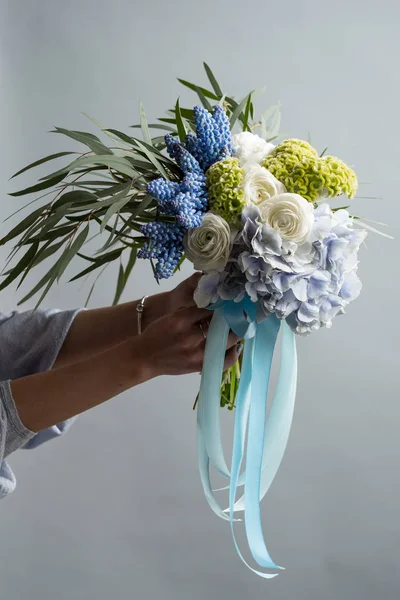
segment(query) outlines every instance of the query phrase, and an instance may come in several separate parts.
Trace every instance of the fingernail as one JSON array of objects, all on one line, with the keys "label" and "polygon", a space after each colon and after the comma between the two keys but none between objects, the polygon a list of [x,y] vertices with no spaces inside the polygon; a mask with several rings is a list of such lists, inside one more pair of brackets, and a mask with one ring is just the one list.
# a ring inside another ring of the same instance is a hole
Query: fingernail
[{"label": "fingernail", "polygon": [[241,342],[237,344],[236,349],[238,355],[240,355],[243,350],[244,346],[243,342]]}]

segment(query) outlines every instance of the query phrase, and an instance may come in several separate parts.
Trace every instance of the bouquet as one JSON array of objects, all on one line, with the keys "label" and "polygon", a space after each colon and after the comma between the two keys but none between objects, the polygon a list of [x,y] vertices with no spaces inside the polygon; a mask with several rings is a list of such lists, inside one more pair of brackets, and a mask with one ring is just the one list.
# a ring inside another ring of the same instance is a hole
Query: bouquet
[{"label": "bouquet", "polygon": [[[356,195],[358,184],[354,170],[340,159],[317,150],[307,141],[289,138],[279,142],[280,113],[278,105],[267,110],[258,120],[254,116],[254,91],[238,101],[224,93],[209,67],[205,66],[211,90],[180,79],[181,84],[197,93],[200,104],[191,109],[182,107],[178,98],[173,108],[155,124],[148,124],[142,104],[140,110],[141,138],[96,124],[111,141],[107,144],[91,133],[55,128],[56,132],[85,145],[87,149],[62,168],[41,178],[37,184],[10,195],[15,196],[44,192],[35,202],[53,193],[52,199],[30,213],[1,240],[1,245],[18,238],[10,258],[24,250],[22,257],[5,274],[0,290],[20,277],[20,284],[34,267],[52,256],[51,267],[21,302],[40,292],[39,305],[53,284],[59,280],[72,260],[78,256],[87,264],[71,281],[94,274],[89,297],[100,273],[117,259],[120,263],[114,303],[118,302],[137,259],[148,259],[158,281],[173,275],[186,257],[202,275],[194,296],[197,304],[214,312],[207,338],[200,390],[197,400],[197,429],[199,469],[205,496],[215,514],[230,522],[235,546],[242,560],[257,574],[270,579],[281,569],[270,557],[263,538],[259,502],[270,487],[285,451],[293,414],[297,373],[295,335],[306,335],[333,322],[360,293],[361,285],[357,272],[359,248],[371,226],[348,213],[348,202]],[[229,469],[223,454],[220,431],[220,407],[235,408],[232,461]],[[244,340],[244,351],[239,363],[223,374],[226,339],[231,329]],[[261,571],[249,566],[238,548],[234,531],[235,514],[242,510],[250,552]],[[268,414],[266,402],[272,361],[279,332],[281,336],[279,380]],[[224,509],[210,483],[210,467],[228,480],[229,506]],[[98,251],[89,255],[81,251],[93,227],[100,229],[91,239],[104,232],[109,235]],[[75,153],[67,151],[48,156],[22,169],[16,176],[32,168]],[[331,201],[341,196],[348,197],[344,206],[333,206]],[[152,129],[167,131],[166,135],[150,135]],[[244,495],[237,500],[237,490],[243,485]]]}]

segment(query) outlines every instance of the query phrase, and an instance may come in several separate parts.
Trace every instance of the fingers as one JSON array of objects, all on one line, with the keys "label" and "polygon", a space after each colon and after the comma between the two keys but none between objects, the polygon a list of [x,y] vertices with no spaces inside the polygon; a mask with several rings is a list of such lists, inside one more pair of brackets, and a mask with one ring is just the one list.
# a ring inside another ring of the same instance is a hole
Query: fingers
[{"label": "fingers", "polygon": [[235,345],[240,341],[240,338],[235,334],[231,331],[230,331],[227,342],[227,349],[231,348]]},{"label": "fingers", "polygon": [[235,364],[239,357],[243,348],[243,343],[238,343],[240,344],[237,344],[227,351],[225,358],[224,366],[224,370],[226,370],[233,366]]},{"label": "fingers", "polygon": [[177,318],[181,319],[190,324],[198,323],[201,321],[206,321],[210,320],[211,316],[212,316],[209,310],[203,308],[193,307],[189,307],[187,308],[183,308],[176,312]]}]

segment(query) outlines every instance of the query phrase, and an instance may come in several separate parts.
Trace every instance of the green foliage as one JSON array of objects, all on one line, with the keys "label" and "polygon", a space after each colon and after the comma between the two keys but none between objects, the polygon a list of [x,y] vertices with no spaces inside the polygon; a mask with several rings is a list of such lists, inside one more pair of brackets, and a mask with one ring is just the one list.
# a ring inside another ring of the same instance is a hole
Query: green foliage
[{"label": "green foliage", "polygon": [[[110,265],[120,261],[114,303],[118,302],[126,286],[136,261],[137,251],[145,240],[140,234],[140,225],[156,218],[170,221],[173,217],[158,216],[156,200],[147,194],[147,183],[158,176],[174,181],[180,180],[180,168],[166,155],[163,134],[166,130],[183,141],[188,132],[195,132],[193,106],[182,107],[178,97],[173,108],[155,122],[148,122],[143,104],[139,104],[139,123],[130,127],[141,132],[141,138],[104,126],[91,116],[84,114],[99,131],[99,136],[89,132],[56,127],[51,133],[63,136],[73,143],[83,144],[84,148],[61,151],[37,160],[18,171],[12,178],[16,178],[38,167],[45,167],[54,161],[62,161],[74,155],[72,162],[62,163],[57,170],[49,173],[27,187],[11,192],[9,196],[18,197],[42,193],[31,202],[13,213],[13,218],[21,210],[26,210],[33,202],[40,204],[0,238],[0,246],[12,242],[13,246],[9,259],[10,264],[0,283],[0,291],[15,282],[19,287],[39,263],[49,262],[47,272],[21,300],[20,305],[39,293],[38,306],[53,285],[60,280],[69,267],[79,260],[87,264],[69,281],[96,275],[90,286],[88,301],[100,274]],[[279,107],[273,107],[263,115],[259,121],[254,121],[254,91],[238,101],[225,93],[209,66],[204,62],[204,69],[211,89],[179,78],[181,84],[195,93],[198,101],[209,111],[218,103],[226,112],[232,127],[250,131],[260,130],[265,137],[274,138],[278,133],[280,118]],[[84,245],[98,236],[101,241],[100,248],[91,250],[88,256],[83,251]]]}]

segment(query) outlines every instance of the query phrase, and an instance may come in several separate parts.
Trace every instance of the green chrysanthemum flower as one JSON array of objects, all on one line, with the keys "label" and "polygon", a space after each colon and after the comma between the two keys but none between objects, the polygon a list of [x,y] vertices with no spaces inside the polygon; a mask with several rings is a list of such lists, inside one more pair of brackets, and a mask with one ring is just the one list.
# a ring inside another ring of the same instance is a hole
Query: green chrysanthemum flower
[{"label": "green chrysanthemum flower", "polygon": [[284,184],[289,192],[297,193],[312,202],[321,196],[335,197],[343,193],[351,199],[355,196],[358,185],[356,175],[352,169],[339,159],[333,156],[319,157],[315,149],[305,141],[293,139],[289,139],[276,147],[264,160],[262,164],[267,169],[280,181]]},{"label": "green chrysanthemum flower", "polygon": [[239,166],[239,161],[235,158],[227,158],[213,164],[208,170],[206,174],[210,209],[221,216],[230,224],[237,224],[245,204],[245,199],[243,190],[241,186],[244,176],[244,172]]}]

